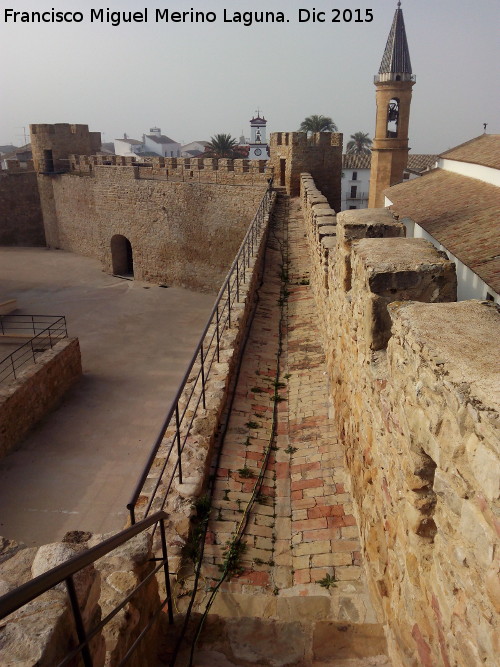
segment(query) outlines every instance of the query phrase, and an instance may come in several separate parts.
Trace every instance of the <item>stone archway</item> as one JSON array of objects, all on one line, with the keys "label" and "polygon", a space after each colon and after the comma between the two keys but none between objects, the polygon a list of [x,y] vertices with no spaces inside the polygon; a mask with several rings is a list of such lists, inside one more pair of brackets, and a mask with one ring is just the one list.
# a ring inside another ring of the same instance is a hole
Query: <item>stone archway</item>
[{"label": "stone archway", "polygon": [[133,252],[131,243],[125,236],[118,234],[111,237],[112,274],[133,277],[134,275],[133,258]]}]

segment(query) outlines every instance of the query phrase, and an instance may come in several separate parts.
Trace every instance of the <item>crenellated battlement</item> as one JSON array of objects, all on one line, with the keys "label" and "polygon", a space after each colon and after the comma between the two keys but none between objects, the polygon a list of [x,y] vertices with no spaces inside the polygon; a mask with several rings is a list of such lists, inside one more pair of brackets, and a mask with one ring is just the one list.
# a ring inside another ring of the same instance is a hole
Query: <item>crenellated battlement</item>
[{"label": "crenellated battlement", "polygon": [[101,148],[101,132],[89,132],[88,125],[78,124],[60,123],[56,124],[30,124],[31,144],[34,164],[37,172],[46,174],[68,171],[68,161],[70,153],[77,153],[87,155],[95,154]]},{"label": "crenellated battlement", "polygon": [[273,177],[273,169],[266,160],[259,161],[244,159],[186,158],[144,157],[108,155],[69,155],[68,161],[70,173],[85,175],[93,174],[96,167],[133,167],[129,177],[136,179],[151,179],[181,182],[191,181],[204,183],[239,184],[263,184]]}]

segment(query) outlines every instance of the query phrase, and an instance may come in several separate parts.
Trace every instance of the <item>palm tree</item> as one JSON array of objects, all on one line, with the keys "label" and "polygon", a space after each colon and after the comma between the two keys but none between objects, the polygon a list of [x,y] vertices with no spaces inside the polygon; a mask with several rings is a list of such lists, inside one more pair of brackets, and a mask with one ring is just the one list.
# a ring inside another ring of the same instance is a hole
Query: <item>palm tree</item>
[{"label": "palm tree", "polygon": [[336,132],[338,128],[331,118],[321,115],[312,115],[305,118],[300,125],[299,131],[306,132],[309,134],[320,132]]},{"label": "palm tree", "polygon": [[372,140],[369,138],[368,133],[358,132],[350,136],[351,140],[347,144],[347,148],[346,153],[357,154],[370,154],[371,150]]},{"label": "palm tree", "polygon": [[238,141],[229,134],[221,134],[217,134],[212,137],[207,147],[206,151],[211,157],[220,158],[229,158],[231,159],[235,157],[235,149]]}]

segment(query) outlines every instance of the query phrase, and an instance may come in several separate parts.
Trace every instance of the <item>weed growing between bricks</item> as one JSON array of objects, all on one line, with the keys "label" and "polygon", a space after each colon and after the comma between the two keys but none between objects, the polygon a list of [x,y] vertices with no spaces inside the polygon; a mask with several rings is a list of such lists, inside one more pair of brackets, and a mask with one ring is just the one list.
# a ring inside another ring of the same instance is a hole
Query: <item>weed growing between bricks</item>
[{"label": "weed growing between bricks", "polygon": [[[216,584],[212,587],[203,613],[197,628],[191,648],[189,667],[193,665],[195,647],[199,638],[206,618],[220,588],[224,581],[241,572],[240,560],[246,548],[246,544],[243,539],[253,505],[262,501],[262,489],[271,453],[275,448],[275,444],[278,416],[278,404],[284,399],[278,392],[287,385],[280,381],[280,365],[283,346],[284,324],[289,293],[287,289],[288,273],[287,241],[281,241],[276,234],[274,218],[271,222],[271,232],[280,249],[282,259],[280,297],[278,302],[280,307],[280,313],[278,329],[278,347],[271,401],[273,405],[271,429],[260,470],[258,474],[250,472],[256,479],[250,499],[244,510],[240,507],[242,514],[241,520],[231,538],[226,544],[224,551],[224,560],[220,567],[221,575]],[[245,425],[250,429],[256,429],[261,427],[258,423],[250,421]],[[276,539],[273,535],[272,542],[272,556],[267,564],[274,563],[274,544]],[[248,476],[244,468],[237,472],[244,477]],[[201,567],[201,563],[203,556],[203,546],[198,566],[198,572]],[[279,595],[279,590],[276,586],[273,590],[274,595]],[[245,444],[250,444],[250,437],[248,436]],[[252,315],[252,323],[256,311],[256,307]],[[195,589],[189,611],[196,593]],[[229,491],[225,491],[226,497],[228,498]],[[276,472],[273,477],[276,484]],[[288,197],[285,201],[288,207]],[[259,297],[257,289],[257,303]],[[277,517],[275,512],[272,517]]]}]

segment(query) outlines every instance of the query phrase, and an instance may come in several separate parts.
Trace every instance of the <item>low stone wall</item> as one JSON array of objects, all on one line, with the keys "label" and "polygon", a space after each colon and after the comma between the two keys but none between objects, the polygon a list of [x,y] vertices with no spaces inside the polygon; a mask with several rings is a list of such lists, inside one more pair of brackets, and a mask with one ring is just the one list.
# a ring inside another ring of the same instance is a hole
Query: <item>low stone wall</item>
[{"label": "low stone wall", "polygon": [[66,392],[82,374],[81,358],[78,338],[60,340],[55,346],[38,357],[37,363],[27,367],[19,373],[17,379],[0,387],[0,458],[4,457],[46,413],[53,409],[60,401]]},{"label": "low stone wall", "polygon": [[499,315],[494,305],[483,301],[455,302],[456,284],[453,264],[422,239],[405,239],[402,225],[385,208],[345,212],[336,216],[336,237],[322,237],[313,199],[318,195],[310,178],[303,175],[301,197],[313,261],[311,280],[316,296],[328,364],[335,415],[349,464],[371,596],[386,629],[391,657],[396,665],[494,665],[499,652],[498,524],[500,464]]}]

